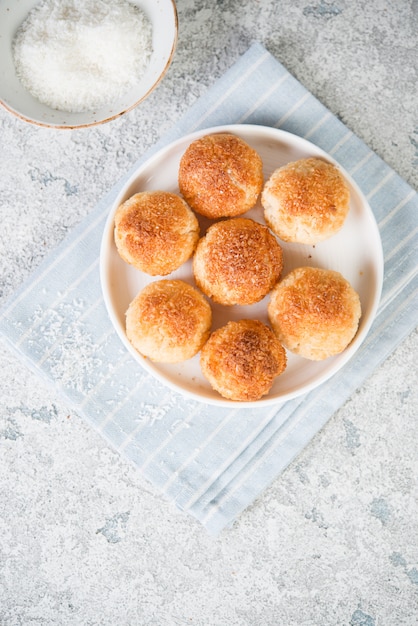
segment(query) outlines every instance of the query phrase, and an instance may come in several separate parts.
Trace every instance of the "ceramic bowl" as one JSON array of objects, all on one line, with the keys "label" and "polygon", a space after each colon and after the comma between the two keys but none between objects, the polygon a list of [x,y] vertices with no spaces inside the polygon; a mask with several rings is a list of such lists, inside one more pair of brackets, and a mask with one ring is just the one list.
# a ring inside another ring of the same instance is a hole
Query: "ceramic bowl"
[{"label": "ceramic bowl", "polygon": [[92,126],[113,120],[134,108],[150,94],[164,76],[172,60],[177,42],[178,26],[177,10],[174,0],[139,0],[135,2],[149,18],[153,31],[153,52],[146,71],[136,86],[116,102],[93,112],[72,113],[59,111],[39,102],[23,86],[17,76],[12,54],[12,43],[17,30],[31,9],[37,4],[40,0],[0,0],[0,102],[5,108],[25,121],[42,126],[64,129],[71,129]]}]

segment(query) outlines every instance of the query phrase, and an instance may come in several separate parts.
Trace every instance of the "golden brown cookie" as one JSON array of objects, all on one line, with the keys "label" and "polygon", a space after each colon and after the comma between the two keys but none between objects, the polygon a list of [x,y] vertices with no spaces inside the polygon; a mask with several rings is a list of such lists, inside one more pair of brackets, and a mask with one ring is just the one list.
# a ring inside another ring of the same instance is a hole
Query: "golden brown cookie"
[{"label": "golden brown cookie", "polygon": [[191,209],[181,197],[173,193],[162,191],[145,191],[134,195],[118,207],[115,216],[115,242],[121,258],[138,269],[152,276],[167,275],[179,267],[192,256],[199,237],[199,225],[196,217]]},{"label": "golden brown cookie", "polygon": [[136,297],[131,303],[126,314],[126,329],[127,337],[138,352],[156,362],[169,363],[176,363],[193,357],[202,347],[209,335],[212,319],[212,315],[210,306],[202,294],[192,286],[180,280],[172,280],[163,279],[148,284]]},{"label": "golden brown cookie", "polygon": [[350,284],[340,273],[330,270],[307,267],[301,267],[292,271],[273,288],[268,308],[269,320],[280,342],[291,351],[310,360],[321,360],[341,352],[346,348],[356,334],[361,314],[361,308],[359,296]]},{"label": "golden brown cookie", "polygon": [[332,236],[342,227],[348,213],[350,194],[348,185],[338,168],[334,165],[318,158],[308,158],[289,163],[273,172],[263,189],[261,199],[264,210],[265,221],[274,233],[284,241],[308,244],[314,244]]},{"label": "golden brown cookie", "polygon": [[263,183],[262,161],[258,153],[239,137],[228,133],[219,133],[204,136],[192,142],[186,150],[180,161],[178,179],[180,192],[191,207],[200,214],[212,219],[235,216],[243,214],[254,206],[261,191]]},{"label": "golden brown cookie", "polygon": [[233,218],[213,224],[199,241],[193,260],[193,271],[197,285],[204,293],[218,303],[226,305],[247,305],[260,301],[273,287],[279,278],[283,267],[283,258],[282,249],[275,238],[266,226],[247,218]]},{"label": "golden brown cookie", "polygon": [[286,352],[271,329],[260,321],[254,320],[241,320],[236,322],[232,321],[213,332],[201,351],[200,361],[202,372],[213,388],[226,398],[237,401],[255,401],[268,393],[276,377],[280,375],[286,368]]}]

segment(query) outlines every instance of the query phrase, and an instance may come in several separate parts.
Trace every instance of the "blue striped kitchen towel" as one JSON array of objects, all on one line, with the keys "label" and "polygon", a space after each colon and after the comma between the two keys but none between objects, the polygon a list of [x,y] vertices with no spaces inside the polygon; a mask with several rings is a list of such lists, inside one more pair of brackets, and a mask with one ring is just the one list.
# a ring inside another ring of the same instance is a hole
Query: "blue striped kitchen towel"
[{"label": "blue striped kitchen towel", "polygon": [[261,409],[228,409],[199,403],[185,398],[160,384],[141,368],[124,349],[110,322],[103,302],[99,277],[99,252],[103,227],[111,205],[126,178],[114,187],[110,192],[10,300],[1,312],[0,331],[25,362],[58,388],[72,407],[114,447],[133,462],[154,487],[179,508],[197,518],[213,536],[231,523],[295,457],[350,395],[414,328],[418,309],[417,286],[417,194],[391,169],[319,102],[259,44],[255,43],[238,61],[136,165],[134,169],[163,146],[195,130],[226,124],[249,123],[281,128],[308,139],[332,155],[354,178],[368,199],[380,228],[385,258],[385,276],[381,302],[375,322],[360,349],[347,365],[330,380],[308,394],[283,404]]}]

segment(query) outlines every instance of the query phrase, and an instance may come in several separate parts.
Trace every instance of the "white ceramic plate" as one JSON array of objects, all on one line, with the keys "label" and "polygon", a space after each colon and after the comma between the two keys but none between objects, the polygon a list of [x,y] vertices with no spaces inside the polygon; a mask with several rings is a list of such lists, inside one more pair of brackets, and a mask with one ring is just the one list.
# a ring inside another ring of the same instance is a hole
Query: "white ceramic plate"
[{"label": "white ceramic plate", "polygon": [[[350,211],[342,230],[330,239],[315,245],[289,244],[280,241],[284,256],[284,275],[297,266],[312,266],[339,271],[352,285],[361,298],[362,316],[356,337],[342,354],[321,361],[310,361],[289,353],[287,369],[275,382],[269,394],[258,401],[249,403],[225,400],[210,387],[200,370],[199,355],[183,363],[172,365],[154,363],[144,358],[133,349],[125,334],[125,313],[130,302],[146,284],[162,277],[151,277],[126,264],[118,255],[114,242],[114,214],[119,204],[137,192],[145,190],[163,190],[179,193],[177,179],[179,160],[187,147],[196,137],[215,132],[233,132],[258,151],[263,161],[265,181],[276,168],[291,161],[310,156],[321,156],[335,163],[327,154],[306,140],[280,130],[254,125],[234,125],[206,129],[184,137],[165,148],[138,169],[125,185],[111,209],[104,231],[101,250],[101,279],[104,298],[112,323],[125,346],[140,364],[157,378],[178,391],[203,402],[225,406],[251,407],[283,402],[311,390],[337,372],[355,353],[364,339],[373,321],[380,297],[383,275],[383,257],[379,232],[372,212],[364,196],[346,171],[340,168],[347,180],[351,191]],[[231,319],[253,318],[268,323],[267,312],[268,295],[261,302],[251,306],[225,307],[213,304],[213,330]],[[193,283],[191,260],[169,276]],[[263,209],[259,203],[245,215],[263,223]],[[204,231],[209,221],[200,220]]]},{"label": "white ceramic plate", "polygon": [[159,83],[165,74],[172,60],[176,48],[178,31],[178,21],[175,0],[132,0],[147,16],[152,24],[153,34],[153,50],[150,61],[144,74],[135,86],[117,101],[94,112],[69,113],[55,110],[35,99],[23,86],[17,77],[12,55],[12,44],[16,31],[31,10],[41,0],[0,0],[0,103],[8,110],[27,122],[59,129],[71,129],[95,125],[110,121],[124,114],[136,106],[148,96]]}]

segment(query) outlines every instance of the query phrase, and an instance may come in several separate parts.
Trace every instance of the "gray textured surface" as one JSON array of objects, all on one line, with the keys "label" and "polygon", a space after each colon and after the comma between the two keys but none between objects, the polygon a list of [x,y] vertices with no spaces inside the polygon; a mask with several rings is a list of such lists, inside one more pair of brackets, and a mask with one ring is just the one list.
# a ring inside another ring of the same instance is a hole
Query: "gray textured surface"
[{"label": "gray textured surface", "polygon": [[[209,538],[196,522],[169,508],[129,464],[125,463],[0,343],[0,625],[82,625],[309,626],[415,626],[418,622],[418,509],[417,336],[414,332],[341,409],[290,468],[217,540]],[[350,0],[239,0],[178,0],[180,28],[177,54],[165,80],[144,105],[118,121],[94,129],[69,133],[31,128],[1,110],[0,201],[0,297],[3,302],[124,172],[256,39],[262,42],[298,79],[413,186],[418,187],[418,5],[416,1]]]}]

